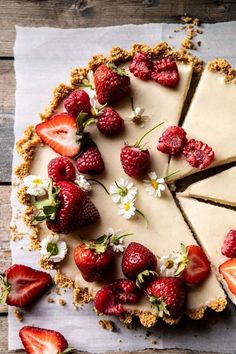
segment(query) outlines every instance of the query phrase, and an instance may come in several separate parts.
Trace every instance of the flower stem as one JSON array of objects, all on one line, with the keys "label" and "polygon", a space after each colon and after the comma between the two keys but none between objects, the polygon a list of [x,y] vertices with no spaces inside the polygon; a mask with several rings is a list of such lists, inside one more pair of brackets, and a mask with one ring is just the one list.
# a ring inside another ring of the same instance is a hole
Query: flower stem
[{"label": "flower stem", "polygon": [[86,88],[91,88],[92,90],[93,86],[92,84],[84,84],[82,83],[78,85],[79,87]]},{"label": "flower stem", "polygon": [[138,213],[144,218],[146,226],[147,229],[149,225],[149,223],[146,217],[140,210],[136,209],[137,213]]},{"label": "flower stem", "polygon": [[131,108],[134,113],[135,113],[134,100],[132,96],[131,98]]},{"label": "flower stem", "polygon": [[150,133],[163,124],[164,124],[164,121],[155,126],[144,134],[136,143],[135,146],[140,146],[142,140]]},{"label": "flower stem", "polygon": [[103,187],[103,188],[108,195],[110,195],[109,191],[107,189],[104,184],[99,181],[95,179],[90,178],[86,180],[88,181],[92,181],[98,184]]},{"label": "flower stem", "polygon": [[176,174],[180,172],[180,170],[176,170],[176,171],[162,178],[166,179],[165,180]]}]

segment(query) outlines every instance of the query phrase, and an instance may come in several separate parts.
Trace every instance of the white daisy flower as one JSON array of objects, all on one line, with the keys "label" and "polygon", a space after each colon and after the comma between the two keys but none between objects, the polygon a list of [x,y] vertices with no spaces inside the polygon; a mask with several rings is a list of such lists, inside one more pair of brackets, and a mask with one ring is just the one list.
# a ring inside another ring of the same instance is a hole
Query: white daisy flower
[{"label": "white daisy flower", "polygon": [[116,232],[111,228],[110,227],[107,231],[107,235],[110,236],[110,246],[112,246],[113,251],[117,253],[119,252],[123,252],[125,248],[124,243],[123,245],[124,236],[125,234],[123,232],[119,231]]},{"label": "white daisy flower", "polygon": [[117,180],[109,187],[109,192],[112,196],[112,200],[116,203],[121,202],[124,197],[128,197],[130,199],[134,199],[137,193],[137,189],[134,185],[134,183],[124,179],[125,178],[121,178]]},{"label": "white daisy flower", "polygon": [[89,182],[86,180],[85,176],[81,174],[77,174],[74,183],[76,183],[82,190],[86,192],[90,192],[92,189],[92,188]]},{"label": "white daisy flower", "polygon": [[179,264],[179,255],[174,253],[168,256],[162,256],[159,260],[159,273],[161,276],[174,277],[176,274]]},{"label": "white daisy flower", "polygon": [[130,219],[131,217],[135,215],[135,213],[136,209],[134,205],[135,199],[131,199],[126,196],[122,199],[120,204],[119,205],[119,210],[118,214],[122,216],[126,219]]},{"label": "white daisy flower", "polygon": [[48,258],[50,261],[55,262],[59,262],[63,260],[64,259],[68,249],[66,244],[64,241],[60,241],[58,235],[48,235],[48,236],[44,238],[41,242],[41,251],[42,256]]},{"label": "white daisy flower", "polygon": [[28,175],[23,179],[23,183],[27,188],[27,194],[34,196],[41,196],[46,194],[50,181],[49,179],[42,177],[34,175]]},{"label": "white daisy flower", "polygon": [[146,190],[148,194],[153,195],[156,197],[161,197],[161,193],[166,189],[165,179],[163,178],[158,178],[155,172],[151,172],[147,175],[149,176],[149,180],[145,180],[143,181],[145,185],[145,190]]}]

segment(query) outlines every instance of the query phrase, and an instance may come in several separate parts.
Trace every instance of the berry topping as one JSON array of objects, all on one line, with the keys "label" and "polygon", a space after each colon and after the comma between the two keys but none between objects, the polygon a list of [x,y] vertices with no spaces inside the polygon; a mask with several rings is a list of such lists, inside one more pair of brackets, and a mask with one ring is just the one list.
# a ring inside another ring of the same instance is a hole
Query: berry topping
[{"label": "berry topping", "polygon": [[221,249],[221,253],[225,256],[231,258],[232,258],[236,257],[236,230],[230,230],[227,234],[225,238],[224,242]]},{"label": "berry topping", "polygon": [[177,65],[175,61],[170,58],[162,58],[164,59],[157,60],[154,65],[154,69],[152,73],[152,78],[158,83],[164,86],[172,87],[176,86],[179,81],[179,74]]},{"label": "berry topping", "polygon": [[151,78],[152,71],[153,69],[153,65],[152,61],[150,61],[147,55],[139,52],[138,54],[137,52],[133,58],[132,62],[129,67],[130,72],[132,72],[134,76],[135,76],[143,80],[147,80]]},{"label": "berry topping", "polygon": [[104,171],[104,162],[103,160],[100,152],[96,146],[90,146],[80,155],[76,162],[76,166],[79,172],[82,173],[91,174],[95,174],[100,173]]},{"label": "berry topping", "polygon": [[201,248],[197,245],[191,245],[186,247],[188,260],[186,268],[184,270],[181,275],[181,279],[186,283],[192,285],[198,284],[199,283],[207,278],[211,270],[210,264],[205,254]]},{"label": "berry topping", "polygon": [[76,176],[75,169],[72,163],[69,158],[65,157],[58,157],[53,159],[49,162],[48,169],[48,173],[49,177],[53,179],[54,182],[57,182],[65,180],[68,181],[74,181]]},{"label": "berry topping", "polygon": [[192,139],[188,141],[183,150],[183,153],[186,158],[186,159],[191,166],[196,168],[203,169],[207,168],[212,162],[214,158],[214,152],[211,147],[207,145],[207,144],[200,141],[194,140],[196,139]]},{"label": "berry topping", "polygon": [[123,255],[122,262],[122,269],[123,273],[127,278],[135,280],[138,275],[146,270],[148,270],[155,271],[157,267],[157,260],[155,256],[148,248],[141,244],[136,242],[131,242],[126,249]]},{"label": "berry topping", "polygon": [[14,264],[9,268],[5,271],[5,275],[0,275],[0,304],[6,303],[11,306],[14,306],[23,308],[32,303],[44,293],[52,283],[52,278],[47,272],[39,271],[27,266],[18,264]]},{"label": "berry topping", "polygon": [[124,123],[124,121],[116,111],[109,107],[107,108],[106,108],[98,115],[97,126],[100,132],[106,135],[113,135],[118,133],[122,130]]},{"label": "berry topping", "polygon": [[229,290],[235,295],[236,295],[236,258],[233,258],[229,260],[220,265],[219,270],[220,273],[223,277],[228,286]]},{"label": "berry topping", "polygon": [[177,318],[182,315],[184,310],[186,298],[186,290],[184,284],[181,279],[173,277],[161,277],[154,280],[147,288],[147,292],[150,301],[152,305],[153,312],[159,317],[168,316],[166,317]]},{"label": "berry topping", "polygon": [[73,223],[75,224],[75,229],[77,229],[79,227],[85,226],[93,224],[98,221],[98,220],[100,217],[99,211],[98,210],[91,200],[90,200],[88,196],[85,196],[84,202],[83,202],[82,206],[78,209],[77,214],[75,214]]},{"label": "berry topping", "polygon": [[98,291],[95,297],[94,302],[94,306],[97,312],[107,315],[112,315],[119,316],[126,311],[125,310],[122,305],[122,303],[136,303],[139,298],[138,290],[136,287],[135,282],[130,280],[124,279],[120,279],[110,284],[105,286]]},{"label": "berry topping", "polygon": [[77,126],[75,118],[66,113],[60,113],[53,116],[49,119],[39,124],[35,127],[36,132],[44,143],[48,145],[55,151],[61,155],[69,157],[73,157],[79,153],[80,147],[77,141]]},{"label": "berry topping", "polygon": [[181,154],[187,142],[186,133],[183,128],[175,126],[171,126],[165,130],[159,140],[159,145],[158,143],[157,149],[162,152],[171,155],[176,155],[176,156]]},{"label": "berry topping", "polygon": [[57,354],[59,353],[64,354],[64,350],[67,354],[73,350],[68,348],[68,343],[64,337],[61,333],[53,330],[45,329],[40,328],[31,326],[24,326],[19,333],[20,338],[25,349],[27,354]]},{"label": "berry topping", "polygon": [[113,63],[106,64],[108,65],[103,64],[99,66],[96,70],[94,74],[94,82],[98,100],[100,104],[109,104],[117,102],[127,94],[130,90],[130,79],[124,69],[116,67]]},{"label": "berry topping", "polygon": [[91,113],[91,109],[90,98],[87,92],[83,90],[79,89],[74,91],[69,95],[69,96],[64,102],[64,106],[67,112],[72,116],[76,118],[81,112],[89,114]]}]

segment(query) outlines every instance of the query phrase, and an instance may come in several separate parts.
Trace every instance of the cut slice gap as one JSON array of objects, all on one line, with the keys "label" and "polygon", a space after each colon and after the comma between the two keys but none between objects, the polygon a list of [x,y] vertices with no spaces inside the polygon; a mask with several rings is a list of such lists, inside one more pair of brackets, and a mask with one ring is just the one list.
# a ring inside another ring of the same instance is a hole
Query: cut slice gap
[{"label": "cut slice gap", "polygon": [[[210,261],[218,279],[219,279],[232,302],[236,305],[236,295],[231,292],[226,282],[223,278],[219,271],[218,267],[228,260],[228,258],[221,254],[221,247],[226,235],[230,229],[236,229],[236,213],[235,211],[224,208],[201,202],[197,200],[179,195],[177,194],[178,201],[187,221],[194,233],[198,241],[204,250]],[[223,222],[218,223],[218,219]]]}]

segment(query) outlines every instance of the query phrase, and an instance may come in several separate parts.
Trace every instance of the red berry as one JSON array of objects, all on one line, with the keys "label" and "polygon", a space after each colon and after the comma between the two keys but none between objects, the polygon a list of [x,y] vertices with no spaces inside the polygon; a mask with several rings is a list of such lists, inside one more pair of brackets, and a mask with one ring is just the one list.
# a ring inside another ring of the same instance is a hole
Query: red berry
[{"label": "red berry", "polygon": [[93,174],[100,173],[104,171],[104,162],[100,153],[97,147],[95,146],[91,146],[87,148],[77,160],[76,162],[76,166],[79,172],[87,174]]},{"label": "red berry", "polygon": [[48,169],[48,173],[49,177],[53,179],[54,182],[57,182],[65,180],[70,181],[74,181],[76,176],[75,169],[72,163],[69,158],[65,157],[58,157],[53,159],[49,162]]},{"label": "red berry", "polygon": [[138,147],[130,146],[124,146],[121,150],[120,158],[122,166],[126,174],[131,177],[135,178],[139,178],[146,173],[149,166],[150,160],[150,155],[148,150],[142,150]]},{"label": "red berry", "polygon": [[188,260],[187,266],[184,270],[181,275],[181,279],[186,283],[192,285],[198,284],[207,278],[211,270],[210,264],[205,254],[201,248],[197,245],[189,245],[191,246],[187,246]]},{"label": "red berry", "polygon": [[143,80],[147,80],[151,78],[151,76],[153,68],[153,64],[149,59],[147,55],[139,52],[138,54],[137,52],[133,58],[132,62],[129,67],[130,73],[131,71],[134,75],[135,76]]},{"label": "red berry", "polygon": [[176,86],[179,81],[179,75],[178,68],[175,61],[174,61],[170,58],[162,58],[164,59],[157,60],[154,65],[154,69],[152,73],[152,78],[158,83],[164,86],[172,87]]},{"label": "red berry", "polygon": [[161,277],[154,280],[147,288],[147,293],[152,304],[153,310],[155,310],[156,314],[162,317],[162,312],[169,317],[173,318],[177,318],[182,315],[184,310],[186,298],[186,290],[183,282],[179,278],[173,277]]},{"label": "red berry", "polygon": [[233,259],[228,260],[219,266],[219,271],[221,275],[226,283],[229,289],[232,293],[234,295],[236,295],[236,258],[231,258]]},{"label": "red berry", "polygon": [[171,126],[165,130],[159,140],[159,145],[158,143],[157,149],[162,152],[171,155],[179,155],[182,153],[183,149],[187,142],[186,133],[183,128],[175,126]]},{"label": "red berry", "polygon": [[98,220],[100,217],[99,211],[98,210],[91,200],[89,199],[86,195],[83,203],[81,207],[80,207],[75,215],[73,223],[75,224],[75,229],[85,226],[93,224],[98,221]]},{"label": "red berry", "polygon": [[136,279],[136,278],[139,274],[145,270],[151,270],[155,271],[157,267],[157,260],[155,256],[148,248],[141,244],[136,242],[131,242],[126,249],[123,255],[122,262],[122,270],[125,276],[130,279]]},{"label": "red berry", "polygon": [[130,280],[124,279],[120,279],[110,284],[105,286],[98,291],[95,297],[94,302],[94,306],[96,310],[100,313],[107,315],[112,315],[119,316],[126,311],[125,310],[121,303],[136,303],[139,298],[138,290],[134,282]]},{"label": "red berry", "polygon": [[130,88],[130,79],[124,69],[118,68],[113,64],[111,63],[106,65],[104,64],[100,65],[96,70],[94,74],[94,82],[96,90],[98,100],[100,104],[109,104],[118,102],[122,98],[129,92]]},{"label": "red berry", "polygon": [[212,162],[214,159],[214,152],[211,147],[207,145],[207,144],[200,141],[194,140],[196,139],[192,139],[188,141],[183,150],[183,153],[186,158],[186,159],[190,165],[196,168],[203,169],[207,168]]},{"label": "red berry", "polygon": [[235,258],[236,256],[236,230],[230,230],[227,234],[225,238],[224,242],[221,249],[221,253],[225,256],[231,258]]},{"label": "red berry", "polygon": [[91,109],[90,98],[87,92],[83,90],[79,89],[74,91],[69,95],[69,96],[64,102],[64,106],[67,112],[71,115],[75,117],[77,117],[81,112],[90,114],[91,113]]},{"label": "red berry", "polygon": [[121,117],[116,111],[109,107],[110,108],[105,108],[98,117],[97,124],[97,126],[100,132],[106,135],[113,135],[119,133],[122,129],[124,124],[124,120]]}]

